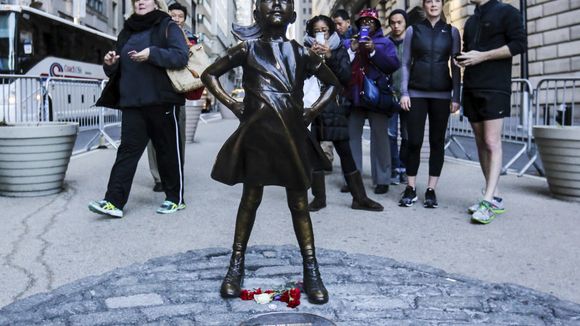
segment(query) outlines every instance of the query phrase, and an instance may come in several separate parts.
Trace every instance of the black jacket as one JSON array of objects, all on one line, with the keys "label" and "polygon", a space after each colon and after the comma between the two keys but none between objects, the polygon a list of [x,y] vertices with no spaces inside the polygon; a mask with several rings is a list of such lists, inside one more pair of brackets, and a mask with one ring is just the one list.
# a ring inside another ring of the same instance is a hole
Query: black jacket
[{"label": "black jacket", "polygon": [[[321,114],[315,118],[312,124],[312,131],[318,141],[337,141],[349,139],[348,126],[348,119],[347,117],[351,103],[342,96],[338,96],[338,101],[333,101],[327,105]],[[351,75],[351,65],[347,49],[342,46],[332,51],[331,58],[326,59],[326,64],[333,72],[344,88],[348,85]]]},{"label": "black jacket", "polygon": [[[127,107],[145,107],[169,105],[183,105],[185,101],[184,95],[175,92],[166,71],[167,68],[180,68],[186,66],[188,59],[188,50],[183,33],[179,27],[168,17],[154,25],[150,31],[150,53],[146,68],[149,73],[143,75],[133,84],[122,85],[131,93],[136,95],[120,100],[120,82],[122,69],[120,60],[113,66],[104,66],[105,73],[109,76],[109,81],[95,105],[100,106],[121,109]],[[122,55],[123,48],[134,33],[124,28],[119,34],[116,47],[117,53]]]},{"label": "black jacket", "polygon": [[451,56],[452,46],[452,30],[450,25],[440,20],[433,27],[427,19],[413,25],[412,50],[412,60],[409,83],[409,88],[418,90],[429,91],[452,91],[452,81],[450,75],[448,63]]},{"label": "black jacket", "polygon": [[[523,27],[521,15],[517,9],[510,5],[500,3],[496,0],[491,0],[484,5],[476,8],[474,15],[469,18],[465,25],[463,38],[464,52],[473,50],[482,51],[488,51],[507,45],[512,55],[517,55],[526,50],[526,37]],[[499,60],[487,61],[474,66],[468,66],[465,70],[463,82],[465,90],[477,90],[496,91],[508,94],[511,92],[512,58],[508,58]]]}]

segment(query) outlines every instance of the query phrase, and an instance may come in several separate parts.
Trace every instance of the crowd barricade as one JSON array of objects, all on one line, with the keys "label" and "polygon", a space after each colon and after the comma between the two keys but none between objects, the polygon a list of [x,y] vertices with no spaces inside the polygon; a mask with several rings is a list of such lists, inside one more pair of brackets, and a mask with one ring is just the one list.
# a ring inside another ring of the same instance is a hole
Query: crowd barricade
[{"label": "crowd barricade", "polygon": [[544,172],[537,162],[538,154],[532,135],[532,127],[535,125],[552,125],[573,126],[579,123],[576,114],[576,108],[580,103],[580,78],[549,78],[540,80],[537,85],[533,95],[533,104],[530,109],[530,115],[529,142],[528,146],[530,159],[521,171],[525,171],[533,164],[542,176]]},{"label": "crowd barricade", "polygon": [[105,140],[117,149],[117,142],[106,132],[107,128],[116,125],[120,125],[121,117],[121,111],[95,106],[96,101],[100,97],[106,81],[95,79],[65,78],[56,77],[46,78],[45,87],[47,94],[45,101],[44,109],[48,112],[49,121],[67,121],[79,123],[79,132],[95,131],[95,136],[83,145],[81,150],[77,150],[74,154],[90,150],[98,141],[99,146],[104,145]]},{"label": "crowd barricade", "polygon": [[32,77],[16,75],[0,75],[0,104],[1,108],[0,121],[8,123],[15,123],[38,122],[47,120],[46,112],[44,109],[44,100],[46,96],[46,91],[44,81],[41,77]]},{"label": "crowd barricade", "polygon": [[[122,111],[120,110],[103,107],[97,107],[99,111],[99,115],[98,132],[87,144],[86,148],[87,152],[98,140],[99,147],[105,146],[105,142],[109,143],[112,146],[117,150],[120,140],[116,140],[110,135],[108,130],[113,127],[117,127],[120,128],[122,120]],[[102,91],[105,87],[108,81],[106,80],[101,81],[99,86],[100,90],[99,96]]]},{"label": "crowd barricade", "polygon": [[[501,136],[502,142],[508,142],[520,146],[519,150],[506,162],[502,168],[502,174],[505,174],[510,167],[523,155],[530,152],[529,148],[531,136],[530,113],[533,88],[530,82],[525,79],[512,79],[511,86],[511,109],[510,116],[504,119],[503,127]],[[449,147],[453,143],[461,150],[464,156],[471,160],[472,158],[461,142],[462,137],[474,138],[473,130],[467,118],[463,114],[463,107],[458,112],[451,114],[447,128],[446,143],[445,148],[450,150],[455,157],[459,157]],[[522,174],[525,170],[519,172]]]}]

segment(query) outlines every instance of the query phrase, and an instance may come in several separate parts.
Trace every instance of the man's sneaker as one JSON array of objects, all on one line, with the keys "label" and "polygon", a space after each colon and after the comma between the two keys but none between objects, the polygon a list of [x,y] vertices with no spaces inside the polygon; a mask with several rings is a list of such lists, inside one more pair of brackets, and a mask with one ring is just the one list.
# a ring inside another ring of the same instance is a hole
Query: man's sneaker
[{"label": "man's sneaker", "polygon": [[[502,198],[498,197],[493,197],[493,198],[491,202],[493,204],[492,209],[496,215],[505,213],[505,208],[504,203]],[[472,214],[479,209],[480,203],[476,203],[468,208],[467,211],[470,214]]]},{"label": "man's sneaker", "polygon": [[410,207],[416,202],[418,198],[416,192],[416,191],[413,187],[409,186],[407,186],[404,191],[402,197],[399,202],[399,206],[404,207]]},{"label": "man's sneaker", "polygon": [[89,210],[95,213],[106,215],[116,218],[122,218],[123,216],[123,211],[114,206],[111,202],[104,200],[99,200],[101,201],[96,201],[90,202],[88,206]]},{"label": "man's sneaker", "polygon": [[178,210],[182,210],[186,208],[186,205],[183,203],[179,204],[169,201],[165,200],[162,204],[157,210],[156,212],[160,214],[169,214],[177,212]]},{"label": "man's sneaker", "polygon": [[492,203],[485,200],[482,200],[477,210],[473,213],[471,218],[472,222],[484,224],[488,224],[492,222],[495,218],[498,215],[494,212],[493,208],[493,204]]},{"label": "man's sneaker", "polygon": [[391,175],[391,185],[396,185],[400,184],[399,176],[398,172],[397,172],[393,170],[392,174]]},{"label": "man's sneaker", "polygon": [[424,206],[426,208],[437,208],[438,206],[438,204],[436,196],[434,189],[428,187],[425,193]]},{"label": "man's sneaker", "polygon": [[406,172],[400,172],[399,175],[399,180],[401,184],[407,184],[408,182],[408,178],[406,174]]}]

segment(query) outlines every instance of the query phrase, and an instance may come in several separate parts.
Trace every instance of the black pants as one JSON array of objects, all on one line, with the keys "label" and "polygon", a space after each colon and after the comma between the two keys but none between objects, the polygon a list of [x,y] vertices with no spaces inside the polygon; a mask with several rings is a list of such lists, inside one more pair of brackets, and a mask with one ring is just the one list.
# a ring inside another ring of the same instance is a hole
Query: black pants
[{"label": "black pants", "polygon": [[138,163],[150,139],[155,147],[158,163],[160,176],[166,195],[166,199],[178,204],[183,203],[183,186],[184,182],[182,166],[183,159],[179,144],[178,106],[169,107],[154,107],[123,110],[121,144],[117,152],[116,160],[112,168],[105,198],[117,207],[122,209],[127,202]]},{"label": "black pants", "polygon": [[430,146],[429,167],[429,176],[440,176],[444,160],[444,155],[445,135],[450,113],[450,100],[426,98],[411,98],[411,110],[406,112],[408,136],[407,149],[406,155],[404,155],[408,176],[416,176],[420,163],[421,148],[423,143],[426,117],[428,116],[429,120],[429,142]]},{"label": "black pants", "polygon": [[[334,147],[338,154],[340,158],[341,163],[341,167],[344,174],[348,174],[353,172],[357,170],[356,165],[354,161],[350,147],[350,143],[349,140],[343,140],[339,141],[332,141]],[[313,164],[313,171],[321,171],[324,169],[319,162]]]}]

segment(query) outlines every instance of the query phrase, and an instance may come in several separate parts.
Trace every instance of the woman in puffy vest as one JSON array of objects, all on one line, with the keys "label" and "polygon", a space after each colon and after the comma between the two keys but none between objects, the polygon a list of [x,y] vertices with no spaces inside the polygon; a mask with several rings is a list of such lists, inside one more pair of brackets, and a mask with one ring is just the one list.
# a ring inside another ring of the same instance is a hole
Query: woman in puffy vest
[{"label": "woman in puffy vest", "polygon": [[407,168],[408,184],[399,203],[400,207],[410,207],[417,201],[416,186],[416,177],[420,162],[420,157],[424,134],[426,117],[429,117],[429,142],[430,146],[428,186],[425,193],[424,208],[434,208],[438,207],[435,189],[443,166],[445,134],[450,112],[455,112],[459,109],[460,69],[452,62],[453,55],[460,52],[460,36],[458,30],[445,22],[442,17],[443,0],[423,0],[423,8],[426,14],[426,19],[408,28],[406,32],[403,48],[403,59],[401,87],[401,100],[402,114],[407,115],[408,140],[408,151],[405,164]]}]

